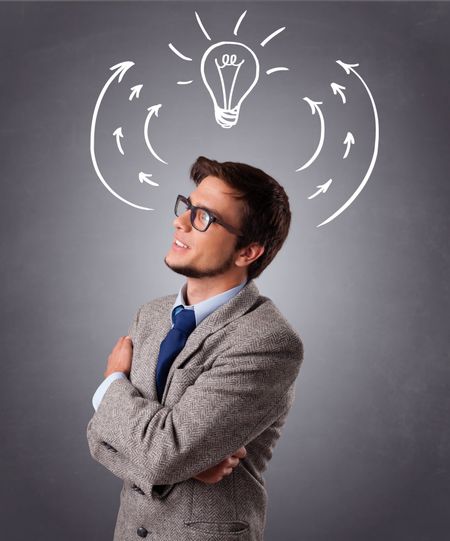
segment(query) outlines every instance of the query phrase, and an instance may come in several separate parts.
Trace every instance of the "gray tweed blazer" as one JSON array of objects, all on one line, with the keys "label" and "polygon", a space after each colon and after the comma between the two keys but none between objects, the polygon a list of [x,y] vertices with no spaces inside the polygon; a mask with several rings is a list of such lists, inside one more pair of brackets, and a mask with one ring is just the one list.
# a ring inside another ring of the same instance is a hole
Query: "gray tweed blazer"
[{"label": "gray tweed blazer", "polygon": [[[87,427],[87,439],[92,457],[124,481],[113,541],[136,541],[143,537],[159,541],[262,541],[266,518],[267,496],[263,474],[294,398],[295,382],[303,357],[302,341],[269,298],[260,295],[252,279],[238,294],[207,317],[197,326],[171,367],[161,402],[157,399],[155,373],[160,344],[170,329],[170,311],[177,295],[159,298],[140,307],[129,330],[134,346],[130,378],[116,380],[111,384]],[[217,464],[242,446],[246,447],[247,455],[231,473],[216,484],[209,484],[193,479],[195,475]]]}]

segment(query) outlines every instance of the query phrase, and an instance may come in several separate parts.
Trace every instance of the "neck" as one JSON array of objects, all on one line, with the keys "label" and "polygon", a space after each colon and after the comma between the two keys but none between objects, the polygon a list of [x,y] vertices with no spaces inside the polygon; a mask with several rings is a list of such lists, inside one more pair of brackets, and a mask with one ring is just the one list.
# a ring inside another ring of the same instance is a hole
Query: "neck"
[{"label": "neck", "polygon": [[186,301],[187,305],[192,305],[196,304],[230,289],[237,286],[243,282],[246,276],[240,275],[226,278],[222,276],[219,280],[217,277],[205,278],[187,278],[186,297]]}]

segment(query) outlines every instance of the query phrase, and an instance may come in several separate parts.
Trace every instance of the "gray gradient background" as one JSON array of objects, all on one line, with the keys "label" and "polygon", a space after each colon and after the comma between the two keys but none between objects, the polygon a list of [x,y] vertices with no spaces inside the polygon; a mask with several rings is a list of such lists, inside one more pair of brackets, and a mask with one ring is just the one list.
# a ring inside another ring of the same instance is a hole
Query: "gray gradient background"
[{"label": "gray gradient background", "polygon": [[[122,483],[90,458],[84,431],[93,411],[90,399],[101,379],[108,355],[118,336],[125,333],[137,307],[150,299],[177,291],[184,279],[167,269],[162,261],[172,239],[173,203],[176,193],[189,193],[188,168],[199,154],[222,160],[244,161],[263,168],[280,180],[289,194],[293,213],[292,229],[284,249],[256,282],[262,293],[272,298],[303,338],[306,355],[297,385],[296,401],[266,474],[269,502],[265,541],[442,541],[450,530],[448,286],[449,142],[449,3],[300,3],[292,2],[46,3],[0,3],[0,133],[2,286],[1,301],[2,356],[1,539],[19,540],[111,540]],[[239,126],[227,131],[215,125],[210,99],[199,77],[199,60],[208,43],[194,20],[196,9],[214,40],[228,39],[242,10],[249,10],[237,36],[257,51],[263,70],[260,82],[243,106]],[[112,197],[94,174],[89,152],[90,121],[97,96],[110,74],[109,67],[127,59],[137,63],[108,93],[98,119],[98,159],[105,176],[123,196],[155,208],[154,212],[137,211]],[[364,89],[334,62],[360,62],[360,72],[371,88],[379,110],[381,137],[379,156],[373,175],[357,200],[331,224],[316,228],[352,194],[368,166],[373,142],[373,120]],[[302,97],[323,101],[328,133],[320,158],[306,172],[294,173],[311,155],[318,141],[318,122]],[[151,129],[152,144],[170,165],[159,164],[146,150],[141,132],[147,106],[164,104]],[[126,126],[125,157],[118,155],[111,133],[119,125]],[[346,130],[358,137],[348,160],[342,160]],[[332,80],[348,87],[345,107],[330,90]],[[142,170],[153,173],[158,189],[139,184],[136,176]],[[335,180],[327,194],[308,201],[307,197],[331,177]],[[288,28],[263,49],[257,44],[281,25]],[[183,62],[167,48],[169,40],[195,61]],[[128,102],[129,86],[144,83],[139,101]],[[266,68],[287,65],[292,71],[265,76]],[[195,79],[189,87],[175,85],[179,79]]]}]

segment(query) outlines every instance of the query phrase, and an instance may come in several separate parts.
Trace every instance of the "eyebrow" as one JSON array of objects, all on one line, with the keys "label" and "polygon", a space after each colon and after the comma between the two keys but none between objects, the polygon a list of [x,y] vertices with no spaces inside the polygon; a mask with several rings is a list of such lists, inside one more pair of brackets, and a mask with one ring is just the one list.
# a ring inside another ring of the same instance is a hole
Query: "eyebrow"
[{"label": "eyebrow", "polygon": [[195,206],[202,208],[203,208],[208,211],[215,215],[217,218],[223,221],[223,219],[220,213],[214,209],[202,204],[194,204],[189,196],[188,198],[187,196],[188,201]]}]

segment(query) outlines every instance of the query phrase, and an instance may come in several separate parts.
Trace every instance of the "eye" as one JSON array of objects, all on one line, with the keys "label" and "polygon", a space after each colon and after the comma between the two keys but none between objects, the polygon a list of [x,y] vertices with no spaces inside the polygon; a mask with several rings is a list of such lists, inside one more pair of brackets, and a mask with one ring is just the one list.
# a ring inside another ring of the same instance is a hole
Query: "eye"
[{"label": "eye", "polygon": [[202,225],[206,226],[208,224],[209,220],[209,216],[207,212],[201,209],[199,209],[197,213],[198,217],[198,218],[202,224]]}]

